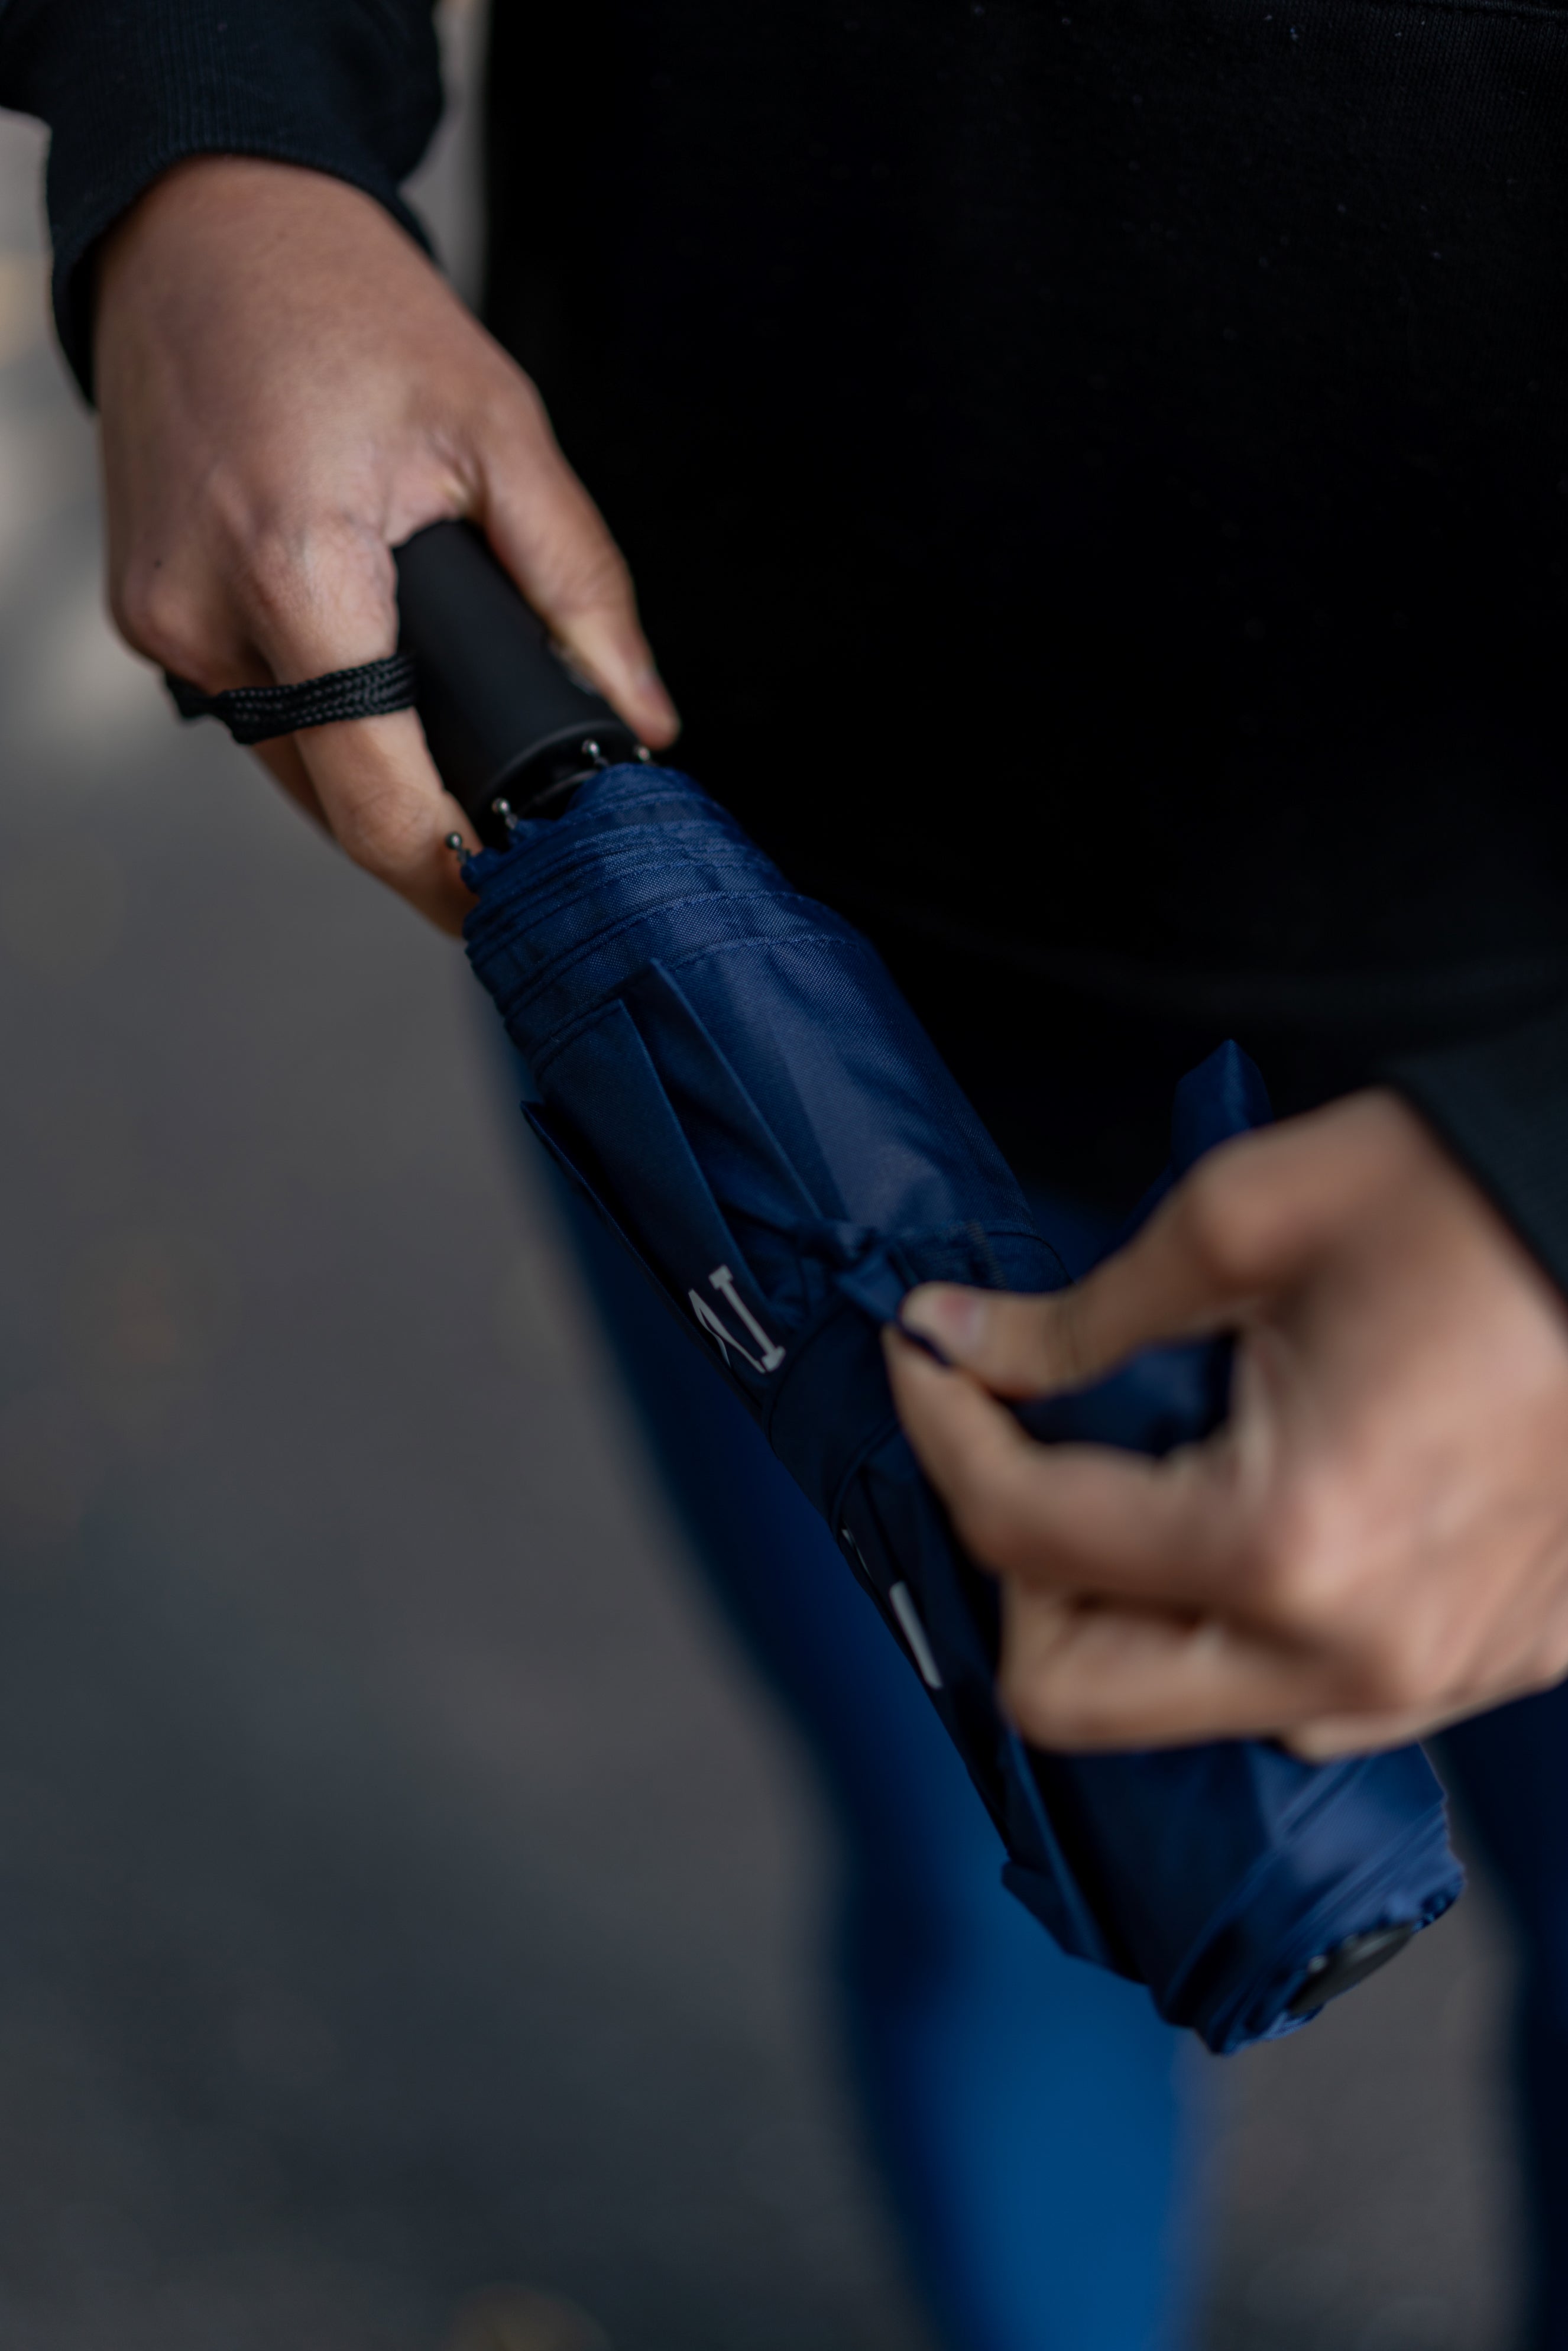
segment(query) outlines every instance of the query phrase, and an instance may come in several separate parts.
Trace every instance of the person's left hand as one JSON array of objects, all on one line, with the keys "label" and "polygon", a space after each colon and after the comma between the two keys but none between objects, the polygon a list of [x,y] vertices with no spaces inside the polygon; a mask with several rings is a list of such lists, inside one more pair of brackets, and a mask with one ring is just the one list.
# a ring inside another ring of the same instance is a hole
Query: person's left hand
[{"label": "person's left hand", "polygon": [[[886,1355],[902,1423],[971,1555],[1003,1579],[1002,1703],[1022,1733],[1048,1749],[1123,1748],[1270,1734],[1312,1759],[1402,1742],[1568,1674],[1568,1308],[1551,1282],[1424,1124],[1393,1094],[1374,1091],[1225,1145],[1200,1163],[1127,1247],[1073,1288],[1042,1298],[1009,1297],[931,1284],[904,1301],[903,1323],[934,1342],[953,1369],[890,1330]],[[995,1400],[1088,1384],[1146,1344],[1225,1330],[1238,1333],[1230,1415],[1216,1434],[1160,1461],[1091,1445],[1036,1445]]]}]

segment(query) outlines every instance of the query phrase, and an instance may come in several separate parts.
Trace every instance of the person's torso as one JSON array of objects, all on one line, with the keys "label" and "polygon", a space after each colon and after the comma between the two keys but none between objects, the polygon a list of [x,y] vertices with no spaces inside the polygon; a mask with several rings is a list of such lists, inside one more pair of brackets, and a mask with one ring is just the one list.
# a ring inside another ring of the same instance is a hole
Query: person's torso
[{"label": "person's torso", "polygon": [[688,719],[697,770],[764,839],[850,904],[902,904],[938,927],[1020,943],[1049,962],[1301,976],[1535,963],[1554,954],[1568,893],[1561,676],[1568,503],[1568,11],[1426,0],[585,0],[555,16],[497,0],[492,94],[492,318],[538,373],[568,449],[632,557],[651,632]]}]

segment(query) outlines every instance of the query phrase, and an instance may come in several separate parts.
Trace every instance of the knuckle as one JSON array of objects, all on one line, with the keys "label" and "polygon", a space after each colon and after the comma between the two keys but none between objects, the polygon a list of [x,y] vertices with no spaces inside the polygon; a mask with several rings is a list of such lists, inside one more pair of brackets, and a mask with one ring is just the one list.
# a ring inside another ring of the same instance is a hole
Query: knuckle
[{"label": "knuckle", "polygon": [[277,624],[296,616],[309,601],[313,577],[320,569],[320,555],[311,531],[292,532],[271,527],[258,535],[245,550],[240,569],[244,603],[265,623]]},{"label": "knuckle", "polygon": [[1253,1531],[1249,1563],[1250,1595],[1272,1626],[1292,1637],[1315,1642],[1332,1638],[1343,1625],[1353,1603],[1367,1595],[1368,1553],[1362,1531],[1343,1496],[1318,1479],[1285,1480]]},{"label": "knuckle", "polygon": [[952,1505],[955,1526],[964,1545],[974,1557],[1004,1574],[1019,1573],[1032,1563],[1035,1549],[1025,1516],[1009,1495],[993,1490],[988,1480],[967,1480]]},{"label": "knuckle", "polygon": [[998,1698],[1002,1711],[1024,1739],[1040,1747],[1054,1750],[1090,1749],[1116,1736],[1117,1722],[1092,1694],[1074,1688],[1071,1676],[1059,1671],[1052,1663],[1023,1657],[1005,1658],[997,1680]]},{"label": "knuckle", "polygon": [[1522,1678],[1521,1695],[1539,1695],[1555,1687],[1568,1677],[1568,1654],[1564,1654],[1562,1645],[1558,1644],[1532,1656]]},{"label": "knuckle", "polygon": [[1461,1667],[1441,1622],[1405,1606],[1396,1609],[1375,1555],[1343,1514],[1302,1499],[1279,1511],[1255,1541],[1250,1561],[1249,1612],[1287,1642],[1315,1656],[1339,1686],[1335,1709],[1395,1714],[1429,1708],[1452,1686]]},{"label": "knuckle", "polygon": [[466,406],[472,420],[472,431],[481,447],[505,449],[509,441],[519,436],[533,442],[542,434],[554,438],[545,401],[533,377],[501,346],[487,339],[484,347],[486,371],[476,386],[470,386]]},{"label": "knuckle", "polygon": [[1058,1734],[1058,1710],[1053,1703],[1048,1677],[1033,1666],[1015,1656],[1004,1656],[997,1678],[997,1697],[1002,1711],[1022,1736],[1039,1744],[1049,1745]]},{"label": "knuckle", "polygon": [[205,683],[198,674],[211,659],[209,634],[201,625],[201,602],[155,559],[131,563],[110,582],[110,611],[118,631],[133,649],[176,674]]},{"label": "knuckle", "polygon": [[314,516],[295,524],[278,519],[256,530],[248,541],[237,565],[243,602],[267,635],[276,635],[319,616],[330,622],[367,601],[390,601],[392,593],[391,558],[378,535],[340,516]]},{"label": "knuckle", "polygon": [[239,567],[244,603],[263,619],[276,622],[300,608],[303,568],[308,559],[307,536],[270,528],[258,534],[246,549]]},{"label": "knuckle", "polygon": [[513,361],[508,360],[498,388],[491,428],[497,439],[516,437],[526,442],[530,451],[538,453],[541,444],[552,460],[558,455],[558,445],[545,401],[534,379]]},{"label": "knuckle", "polygon": [[1332,1624],[1343,1593],[1343,1576],[1336,1546],[1323,1541],[1311,1526],[1291,1520],[1277,1521],[1260,1533],[1254,1548],[1251,1580],[1255,1595],[1275,1625],[1300,1636],[1310,1636]]},{"label": "knuckle", "polygon": [[622,613],[632,609],[633,595],[629,568],[602,526],[597,525],[576,535],[561,559],[555,601],[563,619],[607,609]]},{"label": "knuckle", "polygon": [[1416,1643],[1399,1626],[1381,1626],[1362,1636],[1353,1666],[1358,1700],[1371,1712],[1395,1714],[1414,1712],[1440,1699],[1444,1693],[1444,1677],[1436,1671]]},{"label": "knuckle", "polygon": [[1071,1387],[1084,1384],[1096,1369],[1090,1322],[1082,1290],[1076,1284],[1050,1297],[1030,1301],[1012,1327],[1014,1362],[1009,1365],[1019,1380],[1044,1386],[1058,1381]]},{"label": "knuckle", "polygon": [[1176,1199],[1183,1244],[1205,1273],[1225,1283],[1252,1279],[1264,1261],[1268,1234],[1266,1219],[1260,1211],[1245,1150],[1223,1146],[1201,1162],[1183,1185]]}]

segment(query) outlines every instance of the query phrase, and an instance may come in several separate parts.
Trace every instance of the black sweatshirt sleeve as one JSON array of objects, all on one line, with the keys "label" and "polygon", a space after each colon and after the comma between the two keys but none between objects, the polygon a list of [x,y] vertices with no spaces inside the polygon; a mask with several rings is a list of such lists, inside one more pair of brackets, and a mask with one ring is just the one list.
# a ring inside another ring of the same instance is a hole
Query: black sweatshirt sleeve
[{"label": "black sweatshirt sleeve", "polygon": [[183,157],[230,152],[310,166],[366,190],[423,242],[423,230],[398,193],[428,143],[441,110],[440,73],[431,0],[12,0],[0,10],[0,106],[42,118],[51,131],[47,197],[54,247],[54,301],[60,342],[80,385],[91,396],[91,264],[98,240],[152,181]]},{"label": "black sweatshirt sleeve", "polygon": [[1380,1074],[1418,1110],[1472,1175],[1562,1290],[1568,1294],[1568,1005],[1560,1004],[1502,1033],[1392,1059]]}]

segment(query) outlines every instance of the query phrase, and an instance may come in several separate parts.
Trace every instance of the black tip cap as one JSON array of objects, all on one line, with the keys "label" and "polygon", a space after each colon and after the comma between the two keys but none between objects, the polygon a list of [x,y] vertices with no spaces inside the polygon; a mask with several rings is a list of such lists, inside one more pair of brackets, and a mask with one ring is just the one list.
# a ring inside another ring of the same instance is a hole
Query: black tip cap
[{"label": "black tip cap", "polygon": [[1354,1988],[1400,1953],[1413,1938],[1416,1928],[1407,1923],[1354,1935],[1331,1952],[1312,1959],[1301,1985],[1286,2011],[1292,2018],[1302,2018]]}]

